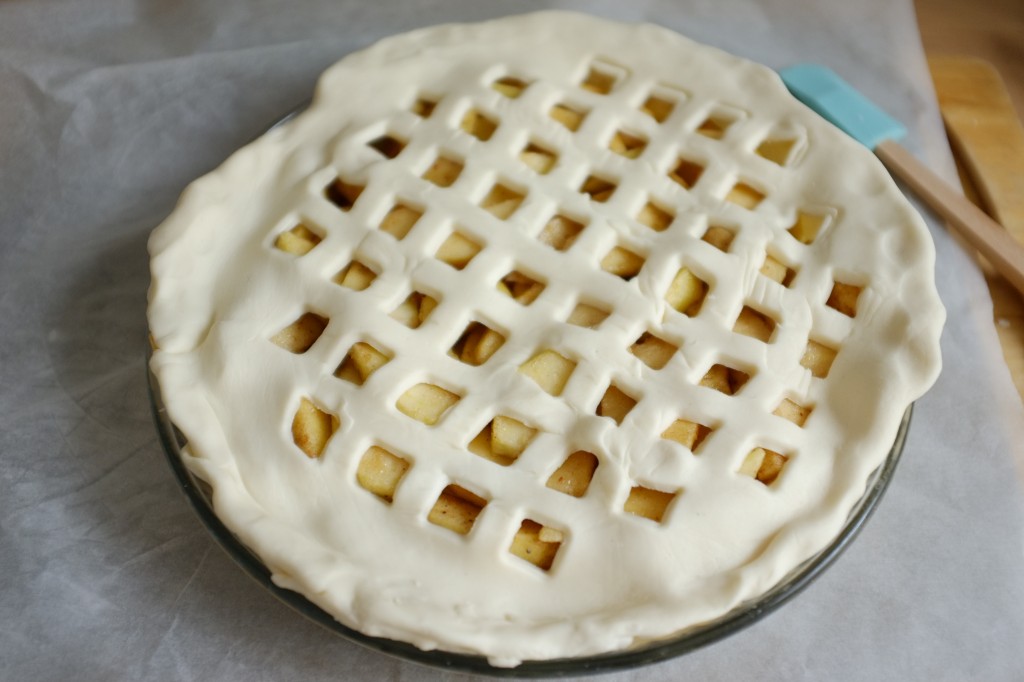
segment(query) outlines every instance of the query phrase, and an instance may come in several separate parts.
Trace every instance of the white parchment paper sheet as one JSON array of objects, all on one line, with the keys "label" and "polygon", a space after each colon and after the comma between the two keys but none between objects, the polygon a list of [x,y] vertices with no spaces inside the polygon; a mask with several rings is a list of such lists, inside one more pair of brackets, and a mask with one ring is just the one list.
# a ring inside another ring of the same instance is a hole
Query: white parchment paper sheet
[{"label": "white parchment paper sheet", "polygon": [[[281,605],[241,572],[208,537],[175,485],[152,426],[145,386],[147,237],[187,184],[309,96],[320,71],[345,54],[385,35],[432,23],[481,19],[546,7],[581,9],[618,18],[655,21],[691,37],[776,67],[809,60],[829,64],[909,127],[911,149],[949,177],[954,177],[909,1],[718,0],[613,2],[529,1],[328,2],[83,0],[78,2],[19,0],[0,4],[0,639],[0,680],[414,680],[460,678],[393,660],[330,635]],[[1008,379],[991,326],[991,303],[977,268],[930,215],[938,252],[938,284],[950,316],[944,337],[945,370],[934,390],[918,404],[905,455],[889,492],[857,541],[827,573],[794,601],[750,629],[684,658],[603,680],[1019,680],[1024,678],[1024,500],[1010,452],[1024,443],[1024,414]]]}]

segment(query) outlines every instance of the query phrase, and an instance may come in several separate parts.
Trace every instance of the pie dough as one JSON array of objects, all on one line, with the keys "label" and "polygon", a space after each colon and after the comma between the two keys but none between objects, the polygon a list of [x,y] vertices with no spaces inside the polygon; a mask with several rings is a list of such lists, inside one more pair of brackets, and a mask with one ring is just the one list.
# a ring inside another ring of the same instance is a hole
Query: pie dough
[{"label": "pie dough", "polygon": [[149,322],[155,348],[152,361],[171,418],[189,440],[183,456],[189,468],[213,487],[216,514],[271,569],[276,583],[299,592],[346,624],[370,635],[487,657],[495,665],[616,651],[678,634],[760,595],[835,537],[891,447],[904,410],[930,386],[940,370],[939,335],[945,317],[933,283],[934,250],[925,226],[874,156],[791,98],[774,72],[651,25],[627,25],[576,14],[547,11],[480,24],[433,27],[387,39],[330,67],[306,112],[247,146],[185,191],[175,212],[152,234]]}]

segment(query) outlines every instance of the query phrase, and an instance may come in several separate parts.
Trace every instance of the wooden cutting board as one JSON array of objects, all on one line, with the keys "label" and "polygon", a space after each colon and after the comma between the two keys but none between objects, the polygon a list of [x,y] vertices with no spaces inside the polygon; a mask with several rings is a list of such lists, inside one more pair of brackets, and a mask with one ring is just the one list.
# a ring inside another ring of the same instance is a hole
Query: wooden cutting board
[{"label": "wooden cutting board", "polygon": [[[1000,76],[988,62],[969,57],[931,56],[929,64],[940,106],[966,195],[1009,231],[1019,242],[1024,243],[1024,130]],[[983,263],[993,301],[995,326],[1002,346],[1005,360],[1018,391],[1024,399],[1024,298]],[[1024,460],[1020,460],[1020,471],[1024,474]]]}]

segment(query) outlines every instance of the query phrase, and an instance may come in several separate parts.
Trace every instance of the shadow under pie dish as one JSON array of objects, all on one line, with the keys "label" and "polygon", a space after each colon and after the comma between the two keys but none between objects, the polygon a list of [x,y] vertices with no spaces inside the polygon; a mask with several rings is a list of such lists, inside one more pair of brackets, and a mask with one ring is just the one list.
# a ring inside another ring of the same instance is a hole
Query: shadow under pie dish
[{"label": "shadow under pie dish", "polygon": [[217,520],[272,573],[275,586],[295,591],[358,638],[387,642],[415,660],[459,659],[526,674],[567,660],[643,663],[693,648],[784,599],[834,556],[876,501],[902,443],[905,413],[939,371],[938,338],[944,316],[933,285],[933,251],[925,227],[873,156],[794,101],[772,72],[650,25],[627,25],[566,13],[540,13],[481,24],[437,27],[391,38],[347,58],[324,73],[310,109],[243,149],[186,191],[177,209],[151,238],[150,326],[155,348],[151,362],[169,418],[188,440],[180,456],[190,475],[210,483]]}]

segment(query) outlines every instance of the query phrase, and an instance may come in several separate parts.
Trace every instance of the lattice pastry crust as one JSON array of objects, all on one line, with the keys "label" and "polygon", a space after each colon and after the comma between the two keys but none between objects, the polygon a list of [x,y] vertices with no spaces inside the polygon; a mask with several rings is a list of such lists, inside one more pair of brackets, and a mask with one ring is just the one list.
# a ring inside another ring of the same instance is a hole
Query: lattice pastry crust
[{"label": "lattice pastry crust", "polygon": [[541,13],[481,24],[431,28],[385,40],[326,71],[309,111],[235,154],[221,168],[193,184],[150,242],[153,278],[149,313],[156,371],[172,418],[188,437],[187,464],[213,486],[219,517],[273,569],[276,579],[363,632],[456,651],[482,653],[498,664],[604,652],[671,635],[757,596],[833,538],[891,445],[904,408],[931,384],[939,369],[938,338],[944,315],[933,285],[933,248],[923,224],[874,157],[793,101],[772,72],[649,25],[632,26],[566,13]]}]

